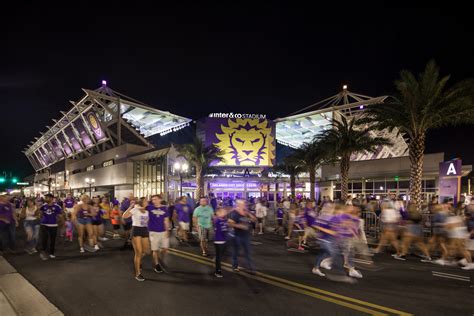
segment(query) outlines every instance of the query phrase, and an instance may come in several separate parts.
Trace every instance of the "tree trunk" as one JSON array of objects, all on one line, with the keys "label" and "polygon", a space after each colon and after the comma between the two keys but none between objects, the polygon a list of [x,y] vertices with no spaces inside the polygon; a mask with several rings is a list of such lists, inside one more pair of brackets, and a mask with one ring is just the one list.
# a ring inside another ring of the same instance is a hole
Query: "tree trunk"
[{"label": "tree trunk", "polygon": [[296,195],[295,197],[296,193],[295,195],[296,189],[296,176],[294,175],[290,175],[290,182],[291,198],[294,199],[295,199]]},{"label": "tree trunk", "polygon": [[310,167],[308,171],[309,171],[310,189],[310,199],[314,201],[315,199],[315,189],[316,175],[316,171],[315,167]]},{"label": "tree trunk", "polygon": [[423,166],[425,143],[425,133],[421,133],[410,140],[409,147],[410,169],[410,190],[409,194],[411,203],[415,205],[418,212],[421,212],[422,204],[422,188]]},{"label": "tree trunk", "polygon": [[348,182],[350,163],[350,155],[346,155],[341,158],[340,166],[341,186],[341,199],[342,201],[346,201],[348,197]]},{"label": "tree trunk", "polygon": [[204,180],[202,172],[202,168],[200,166],[196,165],[195,167],[196,171],[196,195],[195,199],[199,199],[202,195],[203,197],[204,189]]}]

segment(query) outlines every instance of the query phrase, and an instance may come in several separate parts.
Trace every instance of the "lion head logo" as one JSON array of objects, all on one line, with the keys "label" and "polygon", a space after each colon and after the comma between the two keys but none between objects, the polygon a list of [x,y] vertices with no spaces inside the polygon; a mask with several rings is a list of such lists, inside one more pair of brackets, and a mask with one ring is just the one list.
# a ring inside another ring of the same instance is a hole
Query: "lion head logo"
[{"label": "lion head logo", "polygon": [[225,165],[234,164],[238,166],[271,166],[274,158],[274,139],[272,135],[272,129],[267,120],[251,119],[228,119],[227,126],[221,125],[222,134],[216,134],[216,138],[220,141],[214,144],[220,149],[225,152],[223,161],[217,165]]}]

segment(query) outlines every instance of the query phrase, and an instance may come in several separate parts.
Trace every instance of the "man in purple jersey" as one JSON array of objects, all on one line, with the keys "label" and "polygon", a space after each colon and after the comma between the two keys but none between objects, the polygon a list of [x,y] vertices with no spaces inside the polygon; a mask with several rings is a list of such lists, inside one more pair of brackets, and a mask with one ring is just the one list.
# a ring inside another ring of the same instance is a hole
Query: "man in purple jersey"
[{"label": "man in purple jersey", "polygon": [[0,250],[7,251],[7,239],[8,241],[8,246],[13,252],[15,249],[15,230],[18,225],[17,219],[15,215],[14,207],[9,201],[7,195],[1,195],[0,200]]},{"label": "man in purple jersey", "polygon": [[152,203],[145,207],[149,214],[148,229],[151,248],[153,258],[153,262],[155,266],[154,271],[158,273],[162,273],[166,267],[164,263],[164,257],[169,247],[169,233],[170,223],[168,209],[165,202],[164,204],[160,195],[154,195],[150,198]]},{"label": "man in purple jersey", "polygon": [[316,236],[313,226],[316,220],[317,214],[316,210],[313,206],[313,202],[310,200],[308,200],[305,207],[304,212],[305,226],[305,230],[303,238],[303,246],[307,247],[307,238],[315,238]]},{"label": "man in purple jersey", "polygon": [[217,208],[216,212],[216,216],[214,219],[214,224],[215,238],[214,242],[216,254],[215,263],[215,276],[219,278],[223,278],[221,267],[221,263],[225,250],[227,238],[228,226],[228,221],[225,217],[227,213],[224,208]]},{"label": "man in purple jersey", "polygon": [[181,197],[178,202],[175,206],[176,214],[178,222],[178,239],[181,243],[181,241],[187,242],[188,240],[188,232],[190,228],[189,219],[190,221],[190,207],[187,205],[185,197]]},{"label": "man in purple jersey", "polygon": [[58,217],[62,215],[62,210],[57,204],[53,203],[54,196],[49,193],[45,195],[45,199],[46,203],[41,206],[40,211],[41,218],[40,225],[40,232],[42,244],[40,255],[41,259],[46,260],[48,259],[46,252],[48,249],[48,238],[49,240],[49,257],[53,259],[56,256],[54,255],[55,249],[55,245],[58,227]]},{"label": "man in purple jersey", "polygon": [[71,214],[74,208],[74,206],[75,202],[70,193],[68,193],[66,199],[64,201],[64,205],[65,211],[69,214]]}]

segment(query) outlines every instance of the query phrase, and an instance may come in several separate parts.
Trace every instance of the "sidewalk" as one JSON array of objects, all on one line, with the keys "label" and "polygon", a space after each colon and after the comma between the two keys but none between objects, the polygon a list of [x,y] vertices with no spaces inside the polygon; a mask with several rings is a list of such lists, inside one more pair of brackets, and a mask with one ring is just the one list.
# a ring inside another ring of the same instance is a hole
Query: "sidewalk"
[{"label": "sidewalk", "polygon": [[42,294],[10,265],[3,256],[0,256],[0,311],[2,316],[27,315],[44,316],[48,315],[59,316],[64,314],[60,310],[48,301],[46,297]]}]

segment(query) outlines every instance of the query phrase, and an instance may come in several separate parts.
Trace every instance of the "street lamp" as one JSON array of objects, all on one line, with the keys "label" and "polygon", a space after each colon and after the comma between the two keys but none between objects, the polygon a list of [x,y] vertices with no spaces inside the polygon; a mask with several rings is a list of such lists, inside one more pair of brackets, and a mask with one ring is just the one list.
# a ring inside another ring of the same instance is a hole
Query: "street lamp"
[{"label": "street lamp", "polygon": [[175,172],[178,172],[180,180],[180,196],[183,196],[182,188],[183,180],[183,174],[187,173],[189,167],[187,163],[183,163],[175,162],[173,166]]},{"label": "street lamp", "polygon": [[92,196],[92,186],[95,182],[95,179],[93,178],[86,178],[85,181],[87,185],[88,183],[89,187],[89,192],[90,190],[89,194],[91,198]]}]

